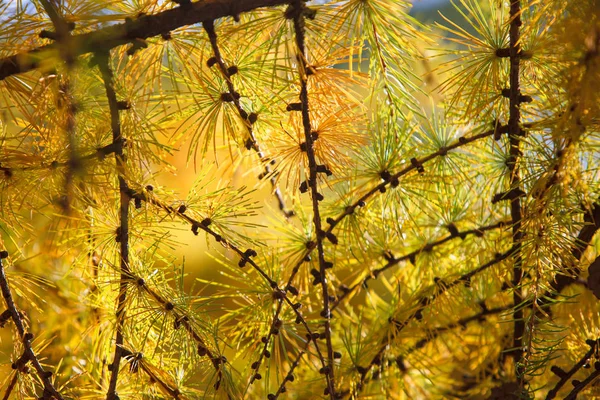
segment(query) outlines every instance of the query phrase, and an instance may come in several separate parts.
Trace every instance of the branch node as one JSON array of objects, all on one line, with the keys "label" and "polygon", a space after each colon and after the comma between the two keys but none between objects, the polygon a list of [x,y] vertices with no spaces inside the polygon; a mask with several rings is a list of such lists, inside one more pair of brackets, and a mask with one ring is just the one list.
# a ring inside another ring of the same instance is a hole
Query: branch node
[{"label": "branch node", "polygon": [[287,105],[286,110],[287,111],[289,112],[294,111],[302,111],[303,108],[302,103],[298,102],[299,103],[291,103]]},{"label": "branch node", "polygon": [[519,188],[514,188],[508,191],[495,194],[492,199],[492,204],[494,204],[504,200],[511,200],[511,201],[521,197],[525,196],[525,192]]}]

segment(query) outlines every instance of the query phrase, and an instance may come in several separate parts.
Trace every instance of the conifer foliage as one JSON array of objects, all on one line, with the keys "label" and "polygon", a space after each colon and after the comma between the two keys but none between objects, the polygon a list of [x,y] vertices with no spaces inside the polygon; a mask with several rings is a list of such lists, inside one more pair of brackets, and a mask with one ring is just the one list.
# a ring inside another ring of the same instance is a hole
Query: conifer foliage
[{"label": "conifer foliage", "polygon": [[[409,15],[411,3],[395,0],[306,1],[302,0],[17,0],[0,2],[0,266],[2,357],[1,398],[80,399],[227,399],[490,398],[494,399],[600,397],[600,264],[597,231],[600,227],[599,161],[600,145],[600,7],[596,1],[538,0],[458,0],[452,16],[443,15],[437,25],[424,25]],[[190,286],[179,251],[182,229],[190,243],[207,242],[219,273]],[[178,193],[159,182],[177,171],[166,160],[179,150],[199,178],[188,193]],[[270,193],[265,201],[256,196],[257,190]]]}]

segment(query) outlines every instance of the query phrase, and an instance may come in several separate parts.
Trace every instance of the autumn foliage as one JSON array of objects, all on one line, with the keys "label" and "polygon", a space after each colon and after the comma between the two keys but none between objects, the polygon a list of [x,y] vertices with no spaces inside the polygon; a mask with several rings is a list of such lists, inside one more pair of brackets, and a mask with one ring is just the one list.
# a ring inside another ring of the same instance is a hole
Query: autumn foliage
[{"label": "autumn foliage", "polygon": [[[432,25],[413,18],[409,2],[390,0],[305,1],[301,0],[145,0],[137,1],[75,0],[0,1],[0,284],[1,392],[2,398],[81,399],[278,399],[597,398],[600,363],[600,246],[596,233],[600,226],[600,7],[596,1],[538,0],[459,0]],[[181,250],[203,252],[208,245],[210,275],[191,276]],[[182,193],[168,183],[193,173],[195,183]],[[179,153],[187,160],[187,168],[171,165]]]}]

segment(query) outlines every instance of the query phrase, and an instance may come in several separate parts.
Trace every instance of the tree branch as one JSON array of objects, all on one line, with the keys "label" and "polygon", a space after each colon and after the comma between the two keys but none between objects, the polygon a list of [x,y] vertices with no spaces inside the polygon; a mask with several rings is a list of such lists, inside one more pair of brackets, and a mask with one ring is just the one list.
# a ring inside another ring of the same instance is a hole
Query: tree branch
[{"label": "tree branch", "polygon": [[467,324],[474,321],[483,321],[487,316],[499,314],[507,311],[512,307],[505,306],[497,307],[489,309],[486,307],[484,302],[481,302],[482,310],[477,314],[459,319],[458,321],[445,326],[435,328],[429,331],[430,334],[427,337],[420,340],[412,347],[406,351],[405,356],[415,351],[424,347],[428,343],[434,340],[441,334],[450,330],[460,327],[466,328]]},{"label": "tree branch", "polygon": [[387,186],[414,170],[422,170],[423,164],[439,156],[443,156],[447,155],[448,151],[456,149],[468,144],[487,137],[494,136],[501,127],[496,128],[470,137],[461,137],[454,143],[426,156],[419,158],[412,158],[411,164],[394,174],[390,174],[388,179],[372,188],[364,194],[350,206],[346,207],[345,211],[336,218],[328,220],[329,226],[326,232],[331,233],[336,226],[347,216],[353,214],[356,209],[363,206],[368,199],[378,192],[384,192]]},{"label": "tree branch", "polygon": [[429,243],[414,251],[398,258],[388,255],[386,264],[378,269],[373,270],[371,274],[367,275],[361,282],[357,283],[349,288],[344,289],[341,295],[336,300],[331,307],[332,311],[349,295],[357,289],[366,285],[367,282],[372,279],[377,279],[381,273],[400,263],[401,262],[409,260],[414,263],[416,256],[425,251],[430,251],[439,246],[455,238],[459,237],[462,239],[470,235],[474,235],[478,236],[483,235],[484,232],[503,227],[507,225],[506,221],[501,221],[493,224],[459,232],[447,236],[434,242]]},{"label": "tree branch", "polygon": [[206,356],[211,362],[217,374],[217,378],[214,386],[215,390],[218,390],[221,384],[223,375],[221,365],[224,361],[222,356],[214,354],[206,343],[198,333],[194,327],[190,318],[182,312],[175,309],[175,305],[148,286],[144,279],[140,277],[135,278],[135,284],[151,297],[167,311],[171,312],[174,319],[174,324],[182,325],[190,335],[197,345],[197,351],[199,356]]},{"label": "tree branch", "polygon": [[[520,191],[521,180],[518,163],[521,156],[520,143],[523,132],[520,127],[520,105],[521,101],[520,82],[520,61],[521,45],[520,41],[521,11],[521,0],[511,0],[510,6],[509,49],[510,62],[509,79],[510,83],[509,90],[509,119],[508,124],[509,146],[509,156],[507,163],[510,174],[510,190]],[[514,329],[512,348],[510,352],[513,356],[516,367],[516,374],[519,385],[523,389],[525,382],[525,361],[521,361],[524,356],[523,349],[523,338],[525,331],[525,322],[523,318],[523,309],[521,305],[523,298],[523,291],[521,285],[521,281],[523,277],[521,248],[523,239],[522,222],[522,211],[520,197],[516,196],[510,200],[510,206],[512,222],[514,255],[513,274],[512,284],[513,288],[513,304],[515,308],[513,313]]]},{"label": "tree branch", "polygon": [[12,391],[16,385],[18,378],[18,373],[19,372],[15,371],[8,385],[4,395],[3,400],[9,400],[11,395]]},{"label": "tree branch", "polygon": [[[263,164],[264,172],[260,174],[268,177],[271,173],[271,169],[269,163],[265,162],[263,153],[257,140],[253,130],[253,125],[256,121],[257,115],[248,114],[241,105],[238,92],[236,92],[231,76],[238,73],[237,66],[227,66],[221,55],[215,30],[213,21],[204,21],[203,26],[207,34],[208,34],[215,60],[222,75],[226,82],[229,92],[230,98],[233,102],[240,117],[244,123],[249,137],[245,142],[245,148],[254,150]],[[276,177],[272,176],[270,179],[274,194],[278,202],[279,209],[281,210],[286,218],[293,216],[294,212],[286,209],[284,200],[280,190],[277,185]],[[274,158],[268,162],[275,163]]]},{"label": "tree branch", "polygon": [[[559,382],[555,385],[553,389],[549,391],[546,397],[546,400],[554,399],[560,390],[572,376],[580,370],[589,360],[592,356],[597,350],[598,346],[598,340],[587,340],[586,343],[590,346],[590,350],[567,372],[566,372],[556,365],[551,367],[551,371],[560,378]],[[575,394],[579,392],[582,389],[579,389]]]},{"label": "tree branch", "polygon": [[580,392],[584,389],[596,379],[600,376],[600,368],[592,372],[584,381],[578,382],[573,380],[573,384],[576,384],[574,388],[565,398],[565,400],[575,400]]},{"label": "tree branch", "polygon": [[319,201],[323,200],[323,196],[318,191],[317,166],[309,110],[309,103],[307,85],[308,80],[306,60],[305,37],[305,0],[296,0],[291,3],[288,10],[293,18],[293,22],[297,49],[297,58],[301,90],[300,95],[301,110],[309,169],[308,186],[311,192],[313,215],[313,222],[316,234],[319,269],[319,277],[321,282],[323,307],[320,315],[324,320],[324,330],[326,338],[328,363],[322,367],[321,372],[327,377],[327,392],[332,400],[336,399],[334,353],[331,335],[331,314],[327,275],[328,265],[325,260],[323,241],[325,236],[322,229],[322,222],[319,207]]},{"label": "tree branch", "polygon": [[60,400],[63,400],[63,398],[53,385],[50,379],[53,374],[49,371],[44,370],[32,347],[33,334],[25,331],[21,315],[17,309],[12,296],[4,269],[3,260],[8,257],[7,251],[0,251],[0,289],[10,315],[17,329],[19,336],[24,347],[24,352],[20,359],[23,367],[27,362],[31,362],[39,378],[42,382],[44,387],[44,392],[42,398],[50,400],[53,397]]},{"label": "tree branch", "polygon": [[133,352],[129,349],[123,348],[122,352],[124,358],[129,360],[131,373],[136,373],[141,369],[148,377],[151,383],[156,383],[175,400],[180,400],[181,393],[175,384],[172,386],[163,379],[159,374],[155,372],[156,368],[152,364],[145,360],[142,352]]},{"label": "tree branch", "polygon": [[283,380],[275,394],[269,394],[267,397],[268,400],[276,400],[280,395],[286,391],[286,386],[285,386],[288,381],[291,382],[295,379],[293,373],[295,369],[299,364],[303,356],[307,351],[310,343],[310,340],[306,342],[306,347],[299,352],[291,366],[289,372]]},{"label": "tree branch", "polygon": [[395,338],[413,319],[421,320],[423,310],[434,302],[438,298],[452,288],[461,283],[469,282],[473,276],[510,257],[513,253],[515,249],[511,249],[503,253],[499,253],[495,255],[494,259],[463,275],[446,284],[437,285],[438,290],[433,295],[420,298],[416,309],[403,321],[399,321],[390,316],[389,322],[394,325],[395,329],[393,335],[381,341],[377,352],[366,367],[360,366],[356,367],[361,376],[360,383],[356,386],[355,391],[356,396],[363,389],[367,374],[376,365],[381,365],[383,354],[388,347],[390,338]]},{"label": "tree branch", "polygon": [[110,112],[113,141],[117,146],[114,152],[118,176],[120,201],[119,219],[120,223],[118,237],[120,245],[120,286],[116,312],[117,328],[114,359],[110,366],[111,376],[107,393],[107,400],[114,400],[118,398],[116,391],[120,364],[122,356],[123,334],[122,330],[125,317],[125,305],[127,293],[128,280],[131,273],[129,266],[129,206],[130,200],[128,187],[124,177],[125,173],[126,157],[123,151],[123,141],[120,122],[118,101],[114,87],[114,80],[112,71],[110,67],[110,53],[96,53],[95,57],[103,79]]},{"label": "tree branch", "polygon": [[[161,201],[154,196],[143,193],[138,193],[129,188],[128,192],[131,198],[151,204],[169,213],[174,215],[190,224],[194,233],[197,234],[198,230],[202,230],[211,236],[225,248],[233,251],[240,256],[240,265],[250,264],[269,284],[273,290],[273,294],[280,302],[274,316],[269,332],[269,338],[271,337],[281,311],[281,299],[291,308],[295,315],[298,322],[301,323],[306,330],[308,335],[315,337],[313,332],[299,310],[298,303],[293,303],[287,294],[289,284],[283,289],[278,286],[277,282],[272,279],[252,258],[257,254],[255,250],[249,249],[243,251],[238,247],[214,231],[210,227],[210,221],[205,220],[199,221],[191,217],[180,209],[166,204]],[[325,365],[325,360],[317,342],[318,341],[314,341],[315,349],[322,364]]]},{"label": "tree branch", "polygon": [[[199,23],[208,20],[213,20],[229,16],[233,16],[263,7],[271,7],[288,3],[288,1],[280,0],[204,0],[171,9],[152,15],[143,15],[136,19],[120,24],[108,26],[92,32],[71,36],[71,44],[73,57],[102,50],[107,51],[115,47],[130,43],[136,39],[144,39],[160,35],[185,26]],[[10,76],[26,72],[40,67],[41,62],[46,60],[48,55],[59,50],[59,44],[55,43],[37,48],[8,57],[0,59],[0,81]]]}]

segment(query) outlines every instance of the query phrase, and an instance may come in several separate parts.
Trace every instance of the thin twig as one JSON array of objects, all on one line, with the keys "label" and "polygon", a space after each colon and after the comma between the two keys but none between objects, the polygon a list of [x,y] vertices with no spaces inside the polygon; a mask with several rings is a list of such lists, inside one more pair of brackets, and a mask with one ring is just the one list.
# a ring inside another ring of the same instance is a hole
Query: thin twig
[{"label": "thin twig", "polygon": [[133,352],[127,348],[123,348],[122,353],[124,358],[129,359],[130,367],[130,372],[137,373],[141,369],[149,378],[152,383],[156,383],[174,399],[179,400],[181,395],[180,391],[176,386],[172,387],[158,374],[154,371],[155,367],[150,363],[144,359],[143,353],[139,352]]},{"label": "thin twig", "polygon": [[262,377],[259,372],[261,366],[264,358],[267,358],[267,354],[271,339],[274,335],[279,334],[280,323],[279,316],[281,312],[283,303],[281,300],[279,300],[277,306],[274,316],[267,335],[262,337],[261,340],[263,343],[263,349],[260,353],[257,361],[254,362],[251,367],[253,371],[251,376],[246,387],[246,391],[249,389],[250,385],[256,381],[257,379],[261,379]]},{"label": "thin twig", "polygon": [[[60,168],[69,167],[71,160],[63,161],[54,160],[50,162],[43,161],[38,165],[5,166],[0,166],[0,171],[6,174],[11,174],[16,171],[27,171],[50,170],[54,170]],[[96,150],[78,158],[78,162],[89,161],[96,159],[102,161],[103,159],[109,155],[113,154],[120,145],[119,143],[111,143],[105,146],[97,148]]]},{"label": "thin twig", "polygon": [[5,250],[0,253],[0,288],[8,310],[10,311],[11,317],[17,329],[21,341],[24,347],[23,355],[20,358],[22,364],[31,362],[39,378],[43,382],[44,388],[44,392],[42,397],[45,399],[51,399],[53,395],[57,400],[63,400],[63,398],[53,385],[51,381],[52,372],[44,370],[32,347],[33,334],[25,331],[21,315],[17,309],[12,296],[4,269],[3,260],[9,255]]},{"label": "thin twig", "polygon": [[[303,325],[309,335],[313,337],[314,335],[307,322],[298,309],[297,304],[292,302],[287,294],[287,287],[282,289],[277,284],[251,257],[256,256],[256,251],[249,249],[244,251],[210,228],[210,222],[205,220],[199,221],[189,216],[178,208],[165,204],[155,196],[141,192],[137,192],[129,187],[128,192],[131,197],[151,204],[189,223],[192,227],[192,232],[197,233],[199,229],[210,235],[225,248],[234,251],[240,257],[244,264],[249,264],[268,282],[274,293],[274,297],[284,301],[292,310],[295,315],[297,320]],[[325,365],[325,360],[317,342],[318,341],[314,341],[315,348],[318,357],[322,364]],[[278,307],[279,312],[276,312],[270,328],[270,333],[277,323],[280,310]]]},{"label": "thin twig", "polygon": [[[72,89],[69,78],[69,73],[73,64],[72,46],[69,26],[51,1],[47,0],[41,0],[41,3],[52,22],[56,33],[55,38],[57,43],[60,47],[60,52],[61,56],[65,62],[67,74],[59,84],[57,103],[58,108],[63,110],[65,114],[64,128],[68,142],[69,161],[65,176],[65,194],[61,201],[61,205],[66,212],[70,214],[71,206],[71,200],[76,170],[79,168],[80,162],[76,149],[75,123],[76,105],[73,99]],[[61,95],[65,101],[60,101]]]},{"label": "thin twig", "polygon": [[[419,299],[417,308],[403,321],[399,321],[393,318],[389,318],[389,322],[394,325],[394,332],[393,337],[396,337],[413,319],[421,320],[423,310],[434,302],[438,298],[452,288],[462,283],[469,283],[472,277],[506,259],[510,257],[514,251],[514,248],[503,253],[497,253],[493,259],[477,268],[459,277],[448,283],[444,283],[440,284],[441,281],[436,284],[437,290],[430,296],[426,296]],[[368,372],[376,365],[380,365],[385,351],[389,347],[388,338],[385,338],[380,344],[377,352],[366,367],[360,366],[356,367],[361,376],[360,382],[354,390],[356,396],[363,388]]]},{"label": "thin twig", "polygon": [[103,78],[109,107],[113,137],[113,143],[118,144],[114,152],[118,176],[120,204],[119,218],[120,224],[118,237],[120,245],[120,275],[119,294],[117,303],[116,316],[117,321],[114,359],[110,366],[111,374],[107,396],[107,400],[117,399],[117,386],[120,363],[122,356],[123,334],[123,327],[125,316],[125,305],[127,294],[128,279],[131,274],[129,266],[129,210],[130,200],[128,187],[124,178],[125,174],[126,156],[124,155],[118,102],[115,91],[113,74],[110,65],[110,53],[97,53],[95,57]]},{"label": "thin twig", "polygon": [[346,217],[354,213],[355,210],[363,206],[367,200],[377,193],[385,192],[386,187],[414,170],[418,170],[423,167],[423,164],[437,157],[447,155],[449,151],[456,149],[473,142],[495,135],[505,127],[500,126],[494,129],[468,137],[460,137],[457,141],[450,145],[428,155],[420,158],[411,159],[411,164],[394,174],[390,174],[388,179],[372,188],[364,194],[352,204],[345,209],[338,217],[329,221],[329,227],[326,232],[329,233]]},{"label": "thin twig", "polygon": [[321,280],[323,308],[321,315],[324,319],[324,329],[327,347],[327,365],[323,365],[321,372],[326,376],[329,396],[332,400],[336,399],[334,353],[331,336],[331,314],[327,275],[327,265],[325,259],[323,241],[325,236],[322,227],[322,222],[319,207],[319,202],[323,197],[318,191],[317,166],[309,110],[309,103],[307,85],[308,81],[306,59],[304,20],[305,0],[296,0],[291,3],[296,44],[297,48],[297,58],[301,90],[300,95],[301,110],[309,169],[308,186],[311,192],[313,215],[313,222],[316,234],[316,246],[318,254],[319,270]]},{"label": "thin twig", "polygon": [[5,392],[5,394],[3,398],[3,400],[9,400],[11,395],[12,391],[16,385],[18,378],[18,371],[14,371],[13,375]]},{"label": "thin twig", "polygon": [[173,399],[179,400],[181,394],[178,388],[173,388],[168,385],[163,379],[152,371],[145,362],[142,362],[141,369],[147,374],[151,381],[158,383],[166,392],[173,397]]},{"label": "thin twig", "polygon": [[565,271],[572,271],[572,275],[568,275],[557,273],[551,284],[551,289],[539,299],[540,308],[544,308],[552,304],[557,297],[560,296],[561,291],[569,285],[578,281],[581,272],[580,263],[581,258],[585,250],[590,244],[593,237],[600,228],[600,202],[595,202],[592,207],[584,212],[584,225],[581,229],[571,249],[571,255],[574,262],[572,266],[568,265],[563,265]]},{"label": "thin twig", "polygon": [[553,389],[549,391],[546,397],[546,400],[554,399],[560,390],[569,380],[576,373],[587,363],[588,363],[593,354],[597,351],[598,345],[598,340],[590,340],[585,341],[591,347],[586,354],[580,358],[580,360],[567,372],[556,366],[551,367],[551,371],[555,374],[561,378],[556,384]]},{"label": "thin twig", "polygon": [[[267,176],[271,175],[271,169],[269,163],[274,163],[275,159],[266,160],[254,133],[253,125],[255,121],[242,107],[231,77],[235,73],[237,73],[237,66],[232,74],[232,69],[228,68],[223,59],[219,47],[213,21],[204,21],[203,24],[204,29],[209,37],[212,49],[218,68],[225,80],[228,88],[230,97],[235,107],[247,130],[249,138],[245,141],[247,149],[253,149],[263,164],[264,171],[261,175]],[[277,180],[275,176],[271,176],[270,181],[275,196],[278,202],[279,208],[287,219],[293,216],[294,212],[286,209],[284,200],[280,190],[277,184]]]},{"label": "thin twig", "polygon": [[405,352],[404,356],[424,347],[428,343],[439,337],[440,334],[459,327],[465,328],[468,323],[475,321],[480,321],[486,317],[491,315],[495,315],[510,310],[512,306],[502,306],[489,309],[486,307],[484,302],[481,301],[482,311],[472,316],[462,318],[457,321],[445,326],[439,327],[429,330],[427,337],[420,340]]},{"label": "thin twig", "polygon": [[[403,355],[396,358],[396,363],[403,372],[408,371],[404,363],[404,359],[413,352],[422,348],[428,343],[439,337],[439,335],[450,330],[458,328],[465,328],[468,323],[475,321],[483,321],[487,316],[499,314],[503,312],[508,311],[513,307],[511,306],[497,307],[496,308],[488,309],[483,302],[481,304],[483,308],[482,311],[469,317],[462,318],[459,320],[448,325],[436,328],[429,331],[430,335],[420,340],[411,347],[405,351]],[[367,383],[373,379],[365,378],[363,384]]]},{"label": "thin twig", "polygon": [[387,255],[387,263],[381,267],[374,270],[361,281],[350,287],[345,289],[342,293],[331,306],[332,310],[336,309],[343,300],[357,289],[366,286],[367,282],[372,279],[377,279],[381,274],[383,272],[400,263],[401,262],[409,260],[414,261],[416,257],[423,252],[430,251],[439,246],[455,238],[459,238],[463,239],[470,235],[474,235],[481,236],[484,232],[503,227],[507,225],[507,221],[501,221],[493,224],[455,233],[433,242],[429,243],[414,251],[398,258]]},{"label": "thin twig", "polygon": [[576,385],[572,391],[565,397],[565,400],[575,400],[580,392],[584,389],[596,379],[600,376],[600,369],[597,369],[589,375],[585,380]]},{"label": "thin twig", "polygon": [[144,279],[139,277],[134,277],[135,284],[152,298],[166,310],[171,312],[176,324],[181,324],[196,343],[198,347],[198,352],[199,356],[206,355],[211,362],[217,374],[216,381],[214,385],[215,390],[218,390],[221,384],[223,376],[221,365],[224,361],[220,355],[216,355],[211,351],[209,347],[196,330],[192,324],[191,318],[187,315],[179,310],[175,310],[175,307],[173,303],[148,286]]},{"label": "thin twig", "polygon": [[286,382],[290,381],[290,382],[294,380],[293,375],[294,370],[299,364],[303,356],[307,351],[311,341],[307,341],[305,348],[299,352],[291,366],[289,371],[283,380],[275,394],[268,396],[268,400],[277,400],[278,396],[286,391]]},{"label": "thin twig", "polygon": [[[458,148],[481,139],[495,135],[498,130],[504,129],[504,127],[496,127],[495,129],[469,137],[461,137],[453,144],[421,158],[412,163],[397,173],[391,176],[389,180],[382,182],[371,189],[351,205],[347,207],[344,212],[335,219],[328,219],[329,227],[326,232],[326,234],[332,233],[336,226],[345,218],[354,213],[356,209],[365,205],[365,201],[377,193],[381,193],[383,189],[394,180],[406,175],[412,171],[418,169],[417,165],[423,166],[423,164],[437,157],[446,155],[448,151]],[[306,250],[301,257],[299,262],[296,263],[288,280],[286,287],[290,285],[299,271],[301,266],[309,257],[312,252],[317,246],[316,242],[312,240],[306,243]],[[339,302],[335,302],[336,307]]]}]

